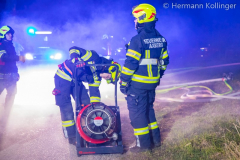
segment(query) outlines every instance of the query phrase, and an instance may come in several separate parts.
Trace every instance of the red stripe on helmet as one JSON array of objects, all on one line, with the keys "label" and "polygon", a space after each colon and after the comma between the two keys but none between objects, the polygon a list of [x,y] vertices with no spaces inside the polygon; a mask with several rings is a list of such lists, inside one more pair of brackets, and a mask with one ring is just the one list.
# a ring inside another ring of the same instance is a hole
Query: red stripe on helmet
[{"label": "red stripe on helmet", "polygon": [[143,9],[139,9],[141,10],[137,10],[132,13],[137,13],[141,11],[143,11]]},{"label": "red stripe on helmet", "polygon": [[149,19],[153,18],[156,14],[155,13],[151,13],[153,14],[147,19]]}]

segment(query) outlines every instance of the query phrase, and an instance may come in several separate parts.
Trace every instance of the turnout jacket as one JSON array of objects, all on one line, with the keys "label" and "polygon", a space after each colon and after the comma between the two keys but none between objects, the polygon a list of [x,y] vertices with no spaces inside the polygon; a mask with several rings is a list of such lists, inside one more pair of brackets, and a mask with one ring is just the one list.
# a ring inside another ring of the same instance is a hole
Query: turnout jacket
[{"label": "turnout jacket", "polygon": [[160,79],[164,73],[169,62],[169,58],[167,48],[167,42],[165,38],[155,29],[155,22],[149,22],[144,24],[144,27],[138,28],[138,35],[133,37],[128,45],[125,63],[122,69],[121,76],[120,78],[123,86],[130,85],[134,86],[135,88],[146,89],[150,90],[155,89],[160,82]]},{"label": "turnout jacket", "polygon": [[18,69],[16,63],[16,61],[19,61],[19,56],[16,55],[16,52],[14,47],[12,41],[3,40],[1,41],[0,42],[0,73],[4,74],[11,73],[18,73]]},{"label": "turnout jacket", "polygon": [[[61,64],[56,74],[58,76],[62,78],[71,82],[73,77],[75,68],[75,64],[74,63],[78,61],[83,61],[87,64],[113,64],[113,61],[99,56],[95,51],[91,50],[87,50],[77,47],[71,47],[69,50],[70,55],[79,58],[73,58],[72,60],[68,60]],[[108,72],[109,68],[110,67],[104,67],[86,66],[84,69],[84,74],[80,73],[77,74],[77,79],[88,83],[90,95],[90,102],[100,102],[101,98],[99,88],[101,81],[100,73]]]}]

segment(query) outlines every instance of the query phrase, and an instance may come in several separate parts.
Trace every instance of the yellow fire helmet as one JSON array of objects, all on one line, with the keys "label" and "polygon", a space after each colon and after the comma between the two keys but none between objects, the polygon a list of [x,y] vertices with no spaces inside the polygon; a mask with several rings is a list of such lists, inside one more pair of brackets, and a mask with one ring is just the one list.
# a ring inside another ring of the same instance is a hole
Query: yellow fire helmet
[{"label": "yellow fire helmet", "polygon": [[8,32],[12,33],[13,34],[14,34],[14,30],[9,26],[4,26],[0,28],[0,38],[4,38],[5,34]]},{"label": "yellow fire helmet", "polygon": [[151,6],[153,5],[147,4],[141,4],[139,5],[138,5],[134,7],[133,8],[132,13],[135,18],[136,18],[138,23],[140,23],[151,22],[155,20],[156,15],[156,11],[155,7]]}]

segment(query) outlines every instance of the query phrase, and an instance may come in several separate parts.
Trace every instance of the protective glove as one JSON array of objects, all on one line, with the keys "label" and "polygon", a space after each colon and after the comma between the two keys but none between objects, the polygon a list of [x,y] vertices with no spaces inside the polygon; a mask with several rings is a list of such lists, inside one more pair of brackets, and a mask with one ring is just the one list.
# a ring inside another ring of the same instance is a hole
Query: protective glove
[{"label": "protective glove", "polygon": [[125,95],[127,95],[127,89],[128,91],[127,86],[128,85],[123,85],[122,81],[120,81],[120,91]]},{"label": "protective glove", "polygon": [[76,67],[79,68],[84,68],[86,64],[84,61],[79,61],[76,63]]},{"label": "protective glove", "polygon": [[161,79],[164,74],[165,70],[160,70],[160,77]]},{"label": "protective glove", "polygon": [[120,89],[120,91],[125,95],[127,95],[127,87],[126,86],[122,86],[121,84]]}]

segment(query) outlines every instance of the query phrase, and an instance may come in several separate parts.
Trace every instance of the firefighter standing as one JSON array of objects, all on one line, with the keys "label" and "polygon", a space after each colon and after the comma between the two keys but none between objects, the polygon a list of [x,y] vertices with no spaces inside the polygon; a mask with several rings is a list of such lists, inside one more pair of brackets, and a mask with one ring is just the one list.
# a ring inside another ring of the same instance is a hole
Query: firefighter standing
[{"label": "firefighter standing", "polygon": [[153,106],[155,99],[155,89],[160,83],[160,79],[166,69],[167,64],[169,64],[169,57],[167,51],[167,43],[165,38],[155,29],[156,17],[156,11],[154,7],[148,4],[141,4],[135,7],[134,6],[132,13],[135,18],[135,27],[139,35],[134,36],[131,40],[128,46],[125,63],[122,69],[121,79],[120,84],[120,89],[123,94],[127,95],[126,99],[129,111],[130,120],[134,130],[134,134],[136,137],[136,144],[128,150],[132,152],[140,152],[149,150],[150,152],[152,147],[160,146],[160,131],[156,120],[154,111]]},{"label": "firefighter standing", "polygon": [[17,84],[16,84],[19,79],[18,69],[16,63],[18,61],[25,62],[25,57],[16,55],[16,52],[12,42],[14,34],[14,30],[9,26],[2,26],[0,30],[0,94],[2,93],[5,88],[7,90],[7,94],[5,99],[3,120],[5,120],[6,121],[9,115],[14,102],[15,95],[17,91]]},{"label": "firefighter standing", "polygon": [[[86,64],[110,64],[115,62],[111,61],[99,56],[95,51],[91,50],[87,50],[74,46],[69,49],[71,59],[64,62],[64,63],[60,64],[56,74],[55,75],[55,88],[53,92],[55,96],[56,103],[60,108],[63,129],[65,137],[69,139],[69,144],[76,144],[76,128],[75,124],[73,108],[71,102],[71,94],[74,99],[74,87],[73,78],[77,79],[80,90],[79,89],[80,95],[80,104],[84,105],[84,106],[90,103],[96,102],[100,102],[100,95],[99,88],[101,81],[101,77],[109,79],[109,74],[102,74],[106,70],[101,67],[98,70],[97,67],[86,67],[77,73],[77,77],[74,77],[75,73],[75,66],[82,67]],[[90,94],[90,99],[86,89],[81,81],[87,82],[89,86]],[[110,77],[116,73],[113,68],[107,67],[108,73],[111,73]],[[114,78],[110,78],[107,82],[114,82]]]}]

